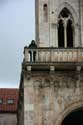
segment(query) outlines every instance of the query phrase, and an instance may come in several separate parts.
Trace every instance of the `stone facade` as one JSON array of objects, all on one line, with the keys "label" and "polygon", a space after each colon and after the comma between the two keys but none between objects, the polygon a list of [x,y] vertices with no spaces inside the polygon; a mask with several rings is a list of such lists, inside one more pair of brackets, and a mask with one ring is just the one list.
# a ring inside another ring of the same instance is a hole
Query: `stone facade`
[{"label": "stone facade", "polygon": [[[68,9],[71,13],[73,17],[74,23],[74,47],[76,47],[83,46],[83,40],[82,36],[83,32],[83,4],[82,0],[36,0],[36,15],[35,13],[36,17],[36,40],[39,47],[58,47],[58,37],[57,33],[58,23],[58,17],[61,11],[64,7],[68,8]],[[44,20],[44,10],[43,8],[44,4],[47,4],[48,8],[48,20],[46,23]],[[81,24],[81,28],[80,30],[80,26]]]},{"label": "stone facade", "polygon": [[64,71],[54,71],[46,72],[38,71],[31,73],[31,75],[27,73],[25,78],[24,79],[24,100],[24,105],[25,103],[24,109],[26,113],[24,113],[25,123],[25,125],[27,125],[27,123],[30,125],[61,125],[61,123],[66,116],[75,109],[83,106],[83,71],[79,71],[76,69],[72,70],[74,71],[69,70],[71,71],[66,70]]},{"label": "stone facade", "polygon": [[24,125],[24,89],[23,78],[23,74],[22,72],[20,81],[19,94],[19,98],[18,105],[17,118],[17,125]]},{"label": "stone facade", "polygon": [[[24,125],[62,125],[62,123],[66,116],[72,112],[74,110],[78,109],[82,107],[83,109],[83,47],[83,14],[83,4],[82,0],[37,0],[35,1],[36,11],[36,42],[32,41],[30,45],[25,47],[24,50],[24,59],[22,65],[22,74],[21,78],[22,78],[21,84],[23,85],[24,91],[23,95],[24,99],[24,104],[23,102],[24,110],[24,116],[23,114],[24,121]],[[67,34],[64,29],[64,38],[65,46],[61,48],[59,46],[58,30],[59,23],[57,21],[61,19],[64,23],[66,19],[68,19],[73,22],[73,46],[69,48],[67,45],[68,39],[68,33],[72,30],[67,31]],[[68,11],[69,16],[66,15],[65,10]],[[59,14],[62,13],[62,16]]]}]

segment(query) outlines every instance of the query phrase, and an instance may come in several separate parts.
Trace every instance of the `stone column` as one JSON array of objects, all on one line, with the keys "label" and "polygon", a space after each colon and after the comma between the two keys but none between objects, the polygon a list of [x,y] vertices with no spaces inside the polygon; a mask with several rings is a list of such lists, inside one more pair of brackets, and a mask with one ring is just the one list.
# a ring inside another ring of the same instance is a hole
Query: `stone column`
[{"label": "stone column", "polygon": [[64,19],[64,43],[65,41],[64,45],[66,49],[67,47],[67,21],[68,20]]},{"label": "stone column", "polygon": [[33,51],[31,51],[32,55],[32,63],[33,61]]},{"label": "stone column", "polygon": [[80,28],[79,24],[75,24],[74,28],[75,26],[75,38],[74,36],[75,40],[74,46],[76,47],[80,47],[80,31],[79,33],[80,29],[78,28]]}]

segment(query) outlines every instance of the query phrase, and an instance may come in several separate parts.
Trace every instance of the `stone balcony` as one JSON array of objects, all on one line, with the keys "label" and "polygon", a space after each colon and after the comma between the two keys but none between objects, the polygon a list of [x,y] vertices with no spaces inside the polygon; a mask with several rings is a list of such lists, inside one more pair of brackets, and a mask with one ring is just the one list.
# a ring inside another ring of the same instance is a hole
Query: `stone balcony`
[{"label": "stone balcony", "polygon": [[26,66],[39,65],[47,65],[58,66],[60,67],[62,65],[68,68],[71,68],[71,66],[75,66],[78,65],[83,66],[83,48],[33,48],[25,47],[24,50],[24,59],[23,64],[28,65]]}]

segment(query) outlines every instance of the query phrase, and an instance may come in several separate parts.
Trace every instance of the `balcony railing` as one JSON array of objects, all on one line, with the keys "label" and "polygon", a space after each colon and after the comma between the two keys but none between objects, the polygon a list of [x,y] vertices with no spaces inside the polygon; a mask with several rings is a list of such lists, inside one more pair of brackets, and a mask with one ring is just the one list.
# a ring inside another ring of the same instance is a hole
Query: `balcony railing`
[{"label": "balcony railing", "polygon": [[59,62],[76,62],[80,63],[78,62],[83,62],[83,48],[38,48],[34,49],[36,48],[30,49],[32,48],[25,47],[24,52],[24,62],[31,63],[46,63],[50,62],[52,63],[57,62],[61,63]]}]

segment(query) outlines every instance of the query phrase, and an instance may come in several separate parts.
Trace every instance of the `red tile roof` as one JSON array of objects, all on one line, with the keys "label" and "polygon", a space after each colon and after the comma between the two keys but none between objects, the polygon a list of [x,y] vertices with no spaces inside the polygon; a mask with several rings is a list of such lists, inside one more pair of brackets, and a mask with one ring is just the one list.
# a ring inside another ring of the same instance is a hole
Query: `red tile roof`
[{"label": "red tile roof", "polygon": [[[0,89],[0,99],[2,99],[2,104],[0,104],[0,112],[16,112],[17,110],[18,100],[19,90],[17,89]],[[14,101],[14,103],[12,104],[8,104],[8,99],[13,99]]]}]

